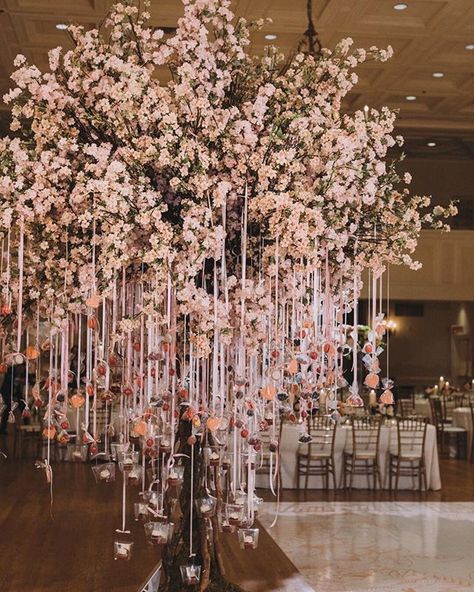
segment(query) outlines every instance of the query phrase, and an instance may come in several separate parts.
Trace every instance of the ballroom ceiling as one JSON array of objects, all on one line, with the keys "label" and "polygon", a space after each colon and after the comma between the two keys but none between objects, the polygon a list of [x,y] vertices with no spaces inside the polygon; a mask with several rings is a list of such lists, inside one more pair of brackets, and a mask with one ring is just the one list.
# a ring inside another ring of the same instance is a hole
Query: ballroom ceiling
[{"label": "ballroom ceiling", "polygon": [[[333,47],[341,38],[352,36],[356,46],[364,47],[392,45],[396,53],[390,62],[365,64],[359,71],[360,82],[347,98],[346,108],[350,110],[360,108],[367,104],[378,107],[385,104],[400,111],[396,126],[405,137],[404,151],[408,158],[407,167],[414,172],[418,185],[415,190],[422,193],[431,193],[436,202],[444,202],[453,197],[459,197],[465,215],[459,216],[463,227],[474,227],[474,180],[470,160],[474,159],[474,0],[405,0],[405,10],[393,9],[398,0],[313,0],[314,21],[323,45]],[[48,68],[47,50],[59,45],[68,46],[69,40],[65,32],[57,28],[57,24],[78,23],[90,28],[99,25],[114,0],[0,0],[0,97],[9,87],[9,76],[15,54],[21,53],[43,70]],[[274,21],[253,36],[253,52],[262,52],[266,43],[275,43],[286,55],[296,48],[307,26],[306,0],[234,0],[233,5],[236,13],[249,19],[268,17]],[[182,12],[182,0],[152,0],[152,26],[174,28]],[[0,135],[8,132],[8,110],[0,103]],[[265,35],[276,35],[275,41],[266,41]],[[415,96],[415,100],[407,100],[406,96]],[[437,161],[436,169],[432,168],[432,161]],[[433,77],[434,72],[444,76]]]},{"label": "ballroom ceiling", "polygon": [[[468,50],[465,46],[474,45],[474,0],[406,0],[407,9],[394,10],[395,0],[314,0],[314,20],[323,45],[331,47],[341,38],[351,36],[359,47],[392,45],[396,54],[389,63],[369,63],[360,69],[360,82],[349,97],[347,106],[352,109],[368,104],[376,106],[386,104],[400,110],[399,128],[453,133],[470,130],[474,133],[474,49]],[[14,56],[20,51],[41,68],[47,68],[47,53],[50,48],[68,44],[67,34],[55,27],[59,23],[77,22],[89,26],[100,23],[112,0],[0,0],[0,90],[2,94],[9,86],[9,77]],[[306,0],[235,0],[236,13],[250,19],[270,16],[274,21],[253,37],[253,50],[260,53],[267,42],[264,37],[268,33],[278,36],[274,43],[287,53],[296,47],[306,27]],[[152,0],[152,25],[174,27],[182,11],[181,0]],[[443,73],[444,77],[432,77],[435,72]],[[416,96],[415,100],[407,101],[406,96]]]}]

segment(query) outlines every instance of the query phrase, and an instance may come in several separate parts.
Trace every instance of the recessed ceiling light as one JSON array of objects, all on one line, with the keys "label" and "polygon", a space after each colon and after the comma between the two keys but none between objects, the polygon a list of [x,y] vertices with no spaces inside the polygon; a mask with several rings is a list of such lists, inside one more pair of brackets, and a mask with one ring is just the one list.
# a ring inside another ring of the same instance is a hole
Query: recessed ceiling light
[{"label": "recessed ceiling light", "polygon": [[409,95],[405,97],[407,101],[415,101],[417,97],[413,95]]},{"label": "recessed ceiling light", "polygon": [[434,147],[436,146],[436,142],[430,141],[431,142],[427,142],[427,146],[430,147]]},{"label": "recessed ceiling light", "polygon": [[393,5],[393,9],[396,10],[400,11],[404,10],[408,8],[408,4],[404,3],[398,3]]},{"label": "recessed ceiling light", "polygon": [[62,23],[58,23],[56,26],[57,29],[60,30],[67,30],[68,26],[66,24]]},{"label": "recessed ceiling light", "polygon": [[277,39],[277,35],[273,34],[266,34],[265,37],[266,40],[272,41]]},{"label": "recessed ceiling light", "polygon": [[468,50],[474,50],[474,44],[467,44],[466,46],[465,44],[465,49]]},{"label": "recessed ceiling light", "polygon": [[442,78],[444,77],[444,73],[442,72],[435,72],[431,75],[435,78]]}]

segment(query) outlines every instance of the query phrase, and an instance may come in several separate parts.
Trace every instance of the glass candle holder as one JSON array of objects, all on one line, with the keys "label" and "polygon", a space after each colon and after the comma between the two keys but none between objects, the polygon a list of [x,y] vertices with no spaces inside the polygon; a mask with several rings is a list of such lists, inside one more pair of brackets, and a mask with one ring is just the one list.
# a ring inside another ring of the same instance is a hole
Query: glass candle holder
[{"label": "glass candle holder", "polygon": [[210,467],[217,467],[220,465],[221,457],[220,451],[217,446],[213,446],[206,449],[206,460]]},{"label": "glass candle holder", "polygon": [[136,486],[140,485],[142,478],[142,468],[140,465],[134,464],[130,470],[124,471],[126,475],[127,480],[127,484],[131,486]]},{"label": "glass candle holder", "polygon": [[167,543],[170,535],[170,523],[164,522],[152,521],[144,524],[145,533],[147,541],[150,545],[158,546],[163,545]]},{"label": "glass candle holder", "polygon": [[113,461],[118,462],[121,458],[122,457],[123,453],[127,451],[129,447],[129,443],[122,443],[112,442],[111,445],[111,457]]},{"label": "glass candle holder", "polygon": [[168,477],[168,484],[171,486],[176,486],[181,484],[183,480],[185,468],[184,465],[174,465],[170,470]]},{"label": "glass candle holder", "polygon": [[226,504],[225,509],[225,514],[231,526],[241,526],[244,519],[244,505],[238,504]]},{"label": "glass candle holder", "polygon": [[153,509],[155,510],[161,505],[162,495],[163,494],[159,494],[155,491],[151,490],[147,490],[143,492],[143,501],[149,506]]},{"label": "glass candle holder", "polygon": [[132,542],[114,541],[114,559],[117,560],[127,561],[130,560],[134,543]]},{"label": "glass candle holder", "polygon": [[201,566],[193,564],[188,564],[180,566],[181,576],[184,584],[188,586],[193,586],[199,583],[201,575]]},{"label": "glass candle holder", "polygon": [[235,499],[234,504],[238,506],[244,507],[247,503],[247,495],[243,492],[237,491]]},{"label": "glass candle holder", "polygon": [[231,533],[235,532],[236,527],[230,524],[230,523],[225,511],[219,513],[218,518],[218,524],[220,532],[227,533]]},{"label": "glass candle holder", "polygon": [[265,412],[264,418],[267,423],[268,426],[272,426],[273,424],[273,415],[271,412],[267,412],[266,414]]},{"label": "glass candle holder", "polygon": [[171,452],[171,441],[169,437],[167,436],[163,436],[160,441],[159,448],[159,452],[163,454],[167,454]]},{"label": "glass candle holder", "polygon": [[205,496],[195,501],[200,514],[204,517],[211,517],[214,515],[216,508],[216,499],[210,496]]},{"label": "glass candle holder", "polygon": [[256,549],[258,545],[259,532],[259,528],[239,528],[238,531],[238,537],[240,548],[248,550],[252,549]]},{"label": "glass candle holder", "polygon": [[147,504],[142,502],[137,502],[135,503],[134,504],[134,516],[136,521],[143,521],[141,522],[147,521],[149,516],[149,512]]},{"label": "glass candle holder", "polygon": [[230,468],[231,464],[231,460],[229,455],[225,454],[223,454],[221,461],[221,465],[224,470],[228,470]]},{"label": "glass candle holder", "polygon": [[107,483],[115,481],[115,465],[112,463],[105,463],[105,464],[93,466],[92,468],[93,472],[96,482],[100,482]]},{"label": "glass candle holder", "polygon": [[69,453],[68,455],[70,460],[73,462],[86,462],[87,458],[88,450],[88,446],[82,445],[73,445],[68,447]]},{"label": "glass candle holder", "polygon": [[132,471],[135,465],[138,464],[139,458],[139,451],[125,451],[119,455],[119,468],[124,472],[128,472]]}]

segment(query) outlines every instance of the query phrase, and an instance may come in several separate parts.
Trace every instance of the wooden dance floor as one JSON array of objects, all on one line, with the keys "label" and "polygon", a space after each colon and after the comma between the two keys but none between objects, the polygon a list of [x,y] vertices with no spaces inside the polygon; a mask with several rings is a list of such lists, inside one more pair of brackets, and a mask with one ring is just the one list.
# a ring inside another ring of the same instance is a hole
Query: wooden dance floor
[{"label": "wooden dance floor", "polygon": [[[159,564],[160,559],[158,551],[146,544],[142,524],[133,521],[133,501],[137,501],[137,489],[128,498],[127,526],[132,532],[134,546],[132,559],[128,562],[113,561],[113,546],[115,529],[121,526],[121,480],[110,484],[96,484],[89,464],[61,463],[53,464],[53,503],[50,507],[50,492],[43,470],[36,469],[32,457],[20,462],[1,458],[0,463],[0,531],[2,540],[0,558],[0,592],[141,592],[142,588]],[[235,535],[222,535],[223,554],[228,578],[248,592],[268,592],[274,590],[305,590],[298,571],[266,531],[261,529],[258,551],[240,551]],[[0,450],[8,450],[8,443],[1,437]]]}]

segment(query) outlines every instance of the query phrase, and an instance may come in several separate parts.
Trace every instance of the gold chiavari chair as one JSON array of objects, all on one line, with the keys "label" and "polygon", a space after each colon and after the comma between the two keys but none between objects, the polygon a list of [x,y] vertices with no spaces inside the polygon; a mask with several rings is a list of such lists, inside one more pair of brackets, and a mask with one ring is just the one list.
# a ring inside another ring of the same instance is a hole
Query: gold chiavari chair
[{"label": "gold chiavari chair", "polygon": [[398,490],[399,478],[403,476],[418,478],[419,486],[419,490],[427,489],[427,483],[426,468],[424,458],[424,454],[427,426],[427,420],[423,418],[399,418],[397,421],[397,439],[395,447],[391,442],[389,457],[389,489],[392,490],[393,478],[395,478],[395,490]]},{"label": "gold chiavari chair", "polygon": [[404,398],[398,400],[397,405],[397,412],[399,416],[404,417],[410,417],[414,416],[415,412],[414,407],[414,402],[412,398]]},{"label": "gold chiavari chair", "polygon": [[[473,432],[474,432],[474,397],[469,397],[468,402],[470,410],[471,420],[471,428]],[[474,459],[474,433],[472,434],[471,447],[471,448],[469,457],[471,461]]]},{"label": "gold chiavari chair", "polygon": [[443,395],[441,399],[442,403],[442,407],[443,419],[444,423],[451,423],[454,409],[458,407],[462,407],[463,402],[464,398],[464,394],[459,394]]},{"label": "gold chiavari chair", "polygon": [[333,486],[336,490],[336,481],[334,455],[334,447],[337,424],[327,417],[317,416],[308,421],[308,432],[311,436],[311,442],[300,444],[297,454],[297,484],[299,490],[300,486],[300,478],[305,476],[305,489],[308,489],[309,476],[322,476],[324,480],[324,488],[329,489],[329,475],[332,475]]},{"label": "gold chiavari chair", "polygon": [[467,432],[464,428],[452,425],[444,420],[443,415],[443,406],[440,399],[431,398],[430,402],[432,418],[437,432],[437,437],[441,455],[443,456],[446,442],[447,440],[449,444],[454,438],[456,445],[456,455],[459,456],[460,451],[462,448],[466,454],[467,450]]},{"label": "gold chiavari chair", "polygon": [[344,450],[343,459],[343,485],[346,490],[347,486],[347,480],[349,476],[349,488],[352,489],[354,475],[366,475],[367,479],[368,489],[370,489],[370,475],[373,479],[373,489],[377,489],[377,481],[381,488],[382,483],[378,459],[381,423],[381,419],[369,416],[362,418],[352,418],[351,424],[352,428],[352,443]]}]

